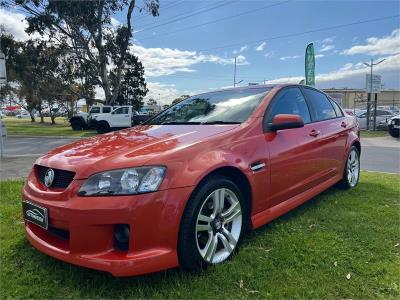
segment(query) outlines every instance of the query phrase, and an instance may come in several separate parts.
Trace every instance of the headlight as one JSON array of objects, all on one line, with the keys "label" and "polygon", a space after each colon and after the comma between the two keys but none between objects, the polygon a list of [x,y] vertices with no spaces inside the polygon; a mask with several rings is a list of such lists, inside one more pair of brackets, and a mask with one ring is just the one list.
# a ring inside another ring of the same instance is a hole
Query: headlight
[{"label": "headlight", "polygon": [[89,177],[87,181],[82,186],[79,191],[78,195],[82,196],[105,195],[124,195],[144,193],[157,191],[166,173],[166,168],[162,166],[154,166],[150,167],[143,167],[123,169],[113,170],[95,174]]},{"label": "headlight", "polygon": [[393,125],[395,125],[395,120],[392,120],[391,123]]}]

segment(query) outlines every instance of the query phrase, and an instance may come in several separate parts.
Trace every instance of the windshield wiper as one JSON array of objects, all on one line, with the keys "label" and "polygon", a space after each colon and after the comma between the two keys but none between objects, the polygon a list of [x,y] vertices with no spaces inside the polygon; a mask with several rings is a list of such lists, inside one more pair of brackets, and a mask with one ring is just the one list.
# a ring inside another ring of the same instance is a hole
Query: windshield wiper
[{"label": "windshield wiper", "polygon": [[207,121],[199,123],[202,125],[210,125],[227,124],[239,124],[242,122],[226,121]]}]

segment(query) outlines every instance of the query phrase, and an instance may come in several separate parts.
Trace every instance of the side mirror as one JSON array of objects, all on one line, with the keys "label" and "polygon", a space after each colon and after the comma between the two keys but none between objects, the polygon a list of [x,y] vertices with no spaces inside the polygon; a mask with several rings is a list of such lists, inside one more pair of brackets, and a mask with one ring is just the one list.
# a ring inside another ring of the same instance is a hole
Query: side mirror
[{"label": "side mirror", "polygon": [[270,124],[269,129],[273,131],[289,129],[294,128],[299,128],[304,126],[303,118],[299,115],[293,114],[277,114],[279,115],[275,115],[273,119],[272,124]]}]

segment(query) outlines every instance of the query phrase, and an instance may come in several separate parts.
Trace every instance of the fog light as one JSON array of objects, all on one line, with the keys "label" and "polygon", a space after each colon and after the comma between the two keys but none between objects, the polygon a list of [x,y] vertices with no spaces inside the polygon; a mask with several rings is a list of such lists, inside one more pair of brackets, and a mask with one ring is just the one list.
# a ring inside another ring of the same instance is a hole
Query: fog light
[{"label": "fog light", "polygon": [[130,225],[128,224],[117,224],[115,225],[114,234],[114,248],[117,250],[121,250],[126,251],[129,249],[130,231]]}]

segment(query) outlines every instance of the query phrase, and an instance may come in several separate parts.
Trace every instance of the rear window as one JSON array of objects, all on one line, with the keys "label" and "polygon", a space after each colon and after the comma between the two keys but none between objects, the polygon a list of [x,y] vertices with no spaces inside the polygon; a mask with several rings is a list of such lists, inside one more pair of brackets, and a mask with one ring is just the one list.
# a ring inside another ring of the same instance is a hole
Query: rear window
[{"label": "rear window", "polygon": [[337,116],[339,117],[343,116],[343,113],[340,107],[339,106],[334,100],[330,99],[330,101],[335,111]]},{"label": "rear window", "polygon": [[331,103],[326,96],[322,93],[312,89],[308,88],[304,88],[304,90],[305,94],[312,106],[314,113],[315,117],[315,121],[320,121],[329,119],[336,118],[336,113]]}]

